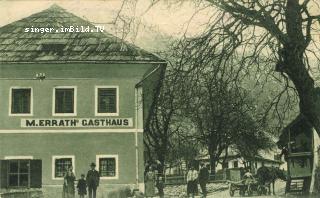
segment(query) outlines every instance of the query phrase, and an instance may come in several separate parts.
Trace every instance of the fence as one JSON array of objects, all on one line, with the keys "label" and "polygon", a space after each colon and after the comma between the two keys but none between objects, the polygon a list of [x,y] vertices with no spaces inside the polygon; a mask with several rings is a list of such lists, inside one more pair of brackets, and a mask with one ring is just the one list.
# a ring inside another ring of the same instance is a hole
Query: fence
[{"label": "fence", "polygon": [[[165,177],[165,184],[168,185],[174,185],[185,184],[187,183],[186,178],[186,176],[182,175],[169,175]],[[217,173],[217,174],[209,176],[209,183],[220,182],[227,180],[224,178],[226,178],[224,173]]]}]

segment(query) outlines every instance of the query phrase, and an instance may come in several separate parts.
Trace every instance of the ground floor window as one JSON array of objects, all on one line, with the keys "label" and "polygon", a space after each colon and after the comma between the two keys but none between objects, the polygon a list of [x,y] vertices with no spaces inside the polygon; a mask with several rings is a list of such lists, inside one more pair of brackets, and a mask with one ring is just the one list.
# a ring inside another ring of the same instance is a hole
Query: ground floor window
[{"label": "ground floor window", "polygon": [[98,155],[97,158],[97,164],[101,179],[102,178],[109,179],[107,178],[113,179],[117,179],[118,177],[119,170],[118,169],[118,155]]},{"label": "ground floor window", "polygon": [[222,164],[222,168],[225,169],[229,168],[229,166],[228,162],[223,162]]},{"label": "ground floor window", "polygon": [[235,161],[233,162],[234,168],[238,168],[238,161]]},{"label": "ground floor window", "polygon": [[53,178],[56,179],[63,178],[68,169],[72,167],[74,172],[74,156],[53,156]]},{"label": "ground floor window", "polygon": [[28,160],[10,160],[9,163],[8,179],[8,183],[10,187],[28,187],[29,182],[30,170],[30,161]]},{"label": "ground floor window", "polygon": [[42,180],[42,161],[40,160],[22,159],[11,159],[9,160],[0,160],[0,176],[1,174],[0,181],[1,179],[0,186],[2,188],[41,188]]}]

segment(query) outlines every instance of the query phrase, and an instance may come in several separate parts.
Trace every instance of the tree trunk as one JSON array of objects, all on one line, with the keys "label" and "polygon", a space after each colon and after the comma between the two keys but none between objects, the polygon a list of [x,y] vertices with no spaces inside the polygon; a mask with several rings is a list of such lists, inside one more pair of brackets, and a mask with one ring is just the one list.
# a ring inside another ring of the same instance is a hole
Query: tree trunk
[{"label": "tree trunk", "polygon": [[211,173],[213,176],[216,172],[216,163],[217,161],[214,154],[209,154],[210,156],[210,163]]},{"label": "tree trunk", "polygon": [[320,98],[320,92],[318,88],[315,88],[314,81],[311,76],[306,65],[305,66],[303,55],[305,53],[306,47],[308,44],[307,38],[304,36],[302,26],[302,17],[300,11],[300,6],[298,0],[287,0],[286,22],[286,26],[288,39],[286,43],[283,44],[283,49],[280,50],[281,57],[283,60],[282,67],[279,71],[286,73],[294,84],[299,96],[300,104],[299,102],[300,111],[314,127],[319,135],[320,133],[320,106],[319,102]]}]

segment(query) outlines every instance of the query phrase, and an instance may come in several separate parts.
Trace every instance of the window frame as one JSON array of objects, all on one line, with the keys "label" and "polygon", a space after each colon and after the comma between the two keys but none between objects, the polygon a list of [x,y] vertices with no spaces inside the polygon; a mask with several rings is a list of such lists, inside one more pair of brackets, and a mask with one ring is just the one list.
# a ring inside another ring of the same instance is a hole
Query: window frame
[{"label": "window frame", "polygon": [[[111,85],[98,85],[100,86],[95,86],[95,116],[119,116],[119,86]],[[98,99],[98,90],[101,88],[115,88],[116,90],[116,113],[99,113],[98,110],[98,104],[99,106]]]},{"label": "window frame", "polygon": [[67,158],[71,158],[73,170],[74,175],[75,173],[75,156],[73,155],[55,155],[53,156],[52,157],[52,179],[55,180],[62,180],[65,178],[61,177],[55,177],[55,160],[58,159]]},{"label": "window frame", "polygon": [[[56,86],[53,88],[52,105],[52,115],[55,116],[77,116],[77,86]],[[55,112],[56,100],[56,89],[73,89],[74,91],[73,97],[74,95],[73,102],[73,108],[74,112],[72,113],[57,113]]]},{"label": "window frame", "polygon": [[[96,155],[96,160],[97,170],[98,170],[100,175],[100,179],[107,180],[112,180],[119,179],[119,156],[117,154],[111,155],[111,154],[109,155]],[[99,159],[101,159],[102,158],[115,158],[115,164],[116,162],[115,166],[116,170],[115,171],[115,176],[101,176],[100,169],[100,164]]]},{"label": "window frame", "polygon": [[[27,87],[13,86],[15,87],[10,87],[9,96],[9,116],[33,116],[33,88],[31,87]],[[13,89],[30,89],[30,113],[12,113],[12,99]]]},{"label": "window frame", "polygon": [[[23,159],[14,158],[10,159],[5,159],[8,160],[7,175],[7,182],[8,188],[13,189],[30,188],[31,180],[31,159]],[[13,175],[17,175],[18,185],[16,186],[12,186],[9,184],[10,176],[12,176]],[[26,172],[21,172],[20,169],[21,165],[21,161],[25,161],[28,162],[28,171]],[[27,185],[26,186],[22,186],[20,183],[20,179],[21,175],[27,175],[28,179]],[[17,172],[10,172],[10,162],[17,162],[18,167],[17,168]]]}]

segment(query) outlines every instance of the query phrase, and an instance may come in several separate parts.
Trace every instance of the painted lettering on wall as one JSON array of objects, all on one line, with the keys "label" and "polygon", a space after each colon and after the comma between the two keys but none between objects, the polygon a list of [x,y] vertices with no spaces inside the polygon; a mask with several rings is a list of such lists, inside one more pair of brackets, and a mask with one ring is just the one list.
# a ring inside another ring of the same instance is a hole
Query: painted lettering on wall
[{"label": "painted lettering on wall", "polygon": [[65,119],[21,119],[21,127],[68,127],[90,127],[88,128],[97,127],[102,127],[106,128],[113,127],[133,127],[133,123],[132,118],[67,118]]}]

